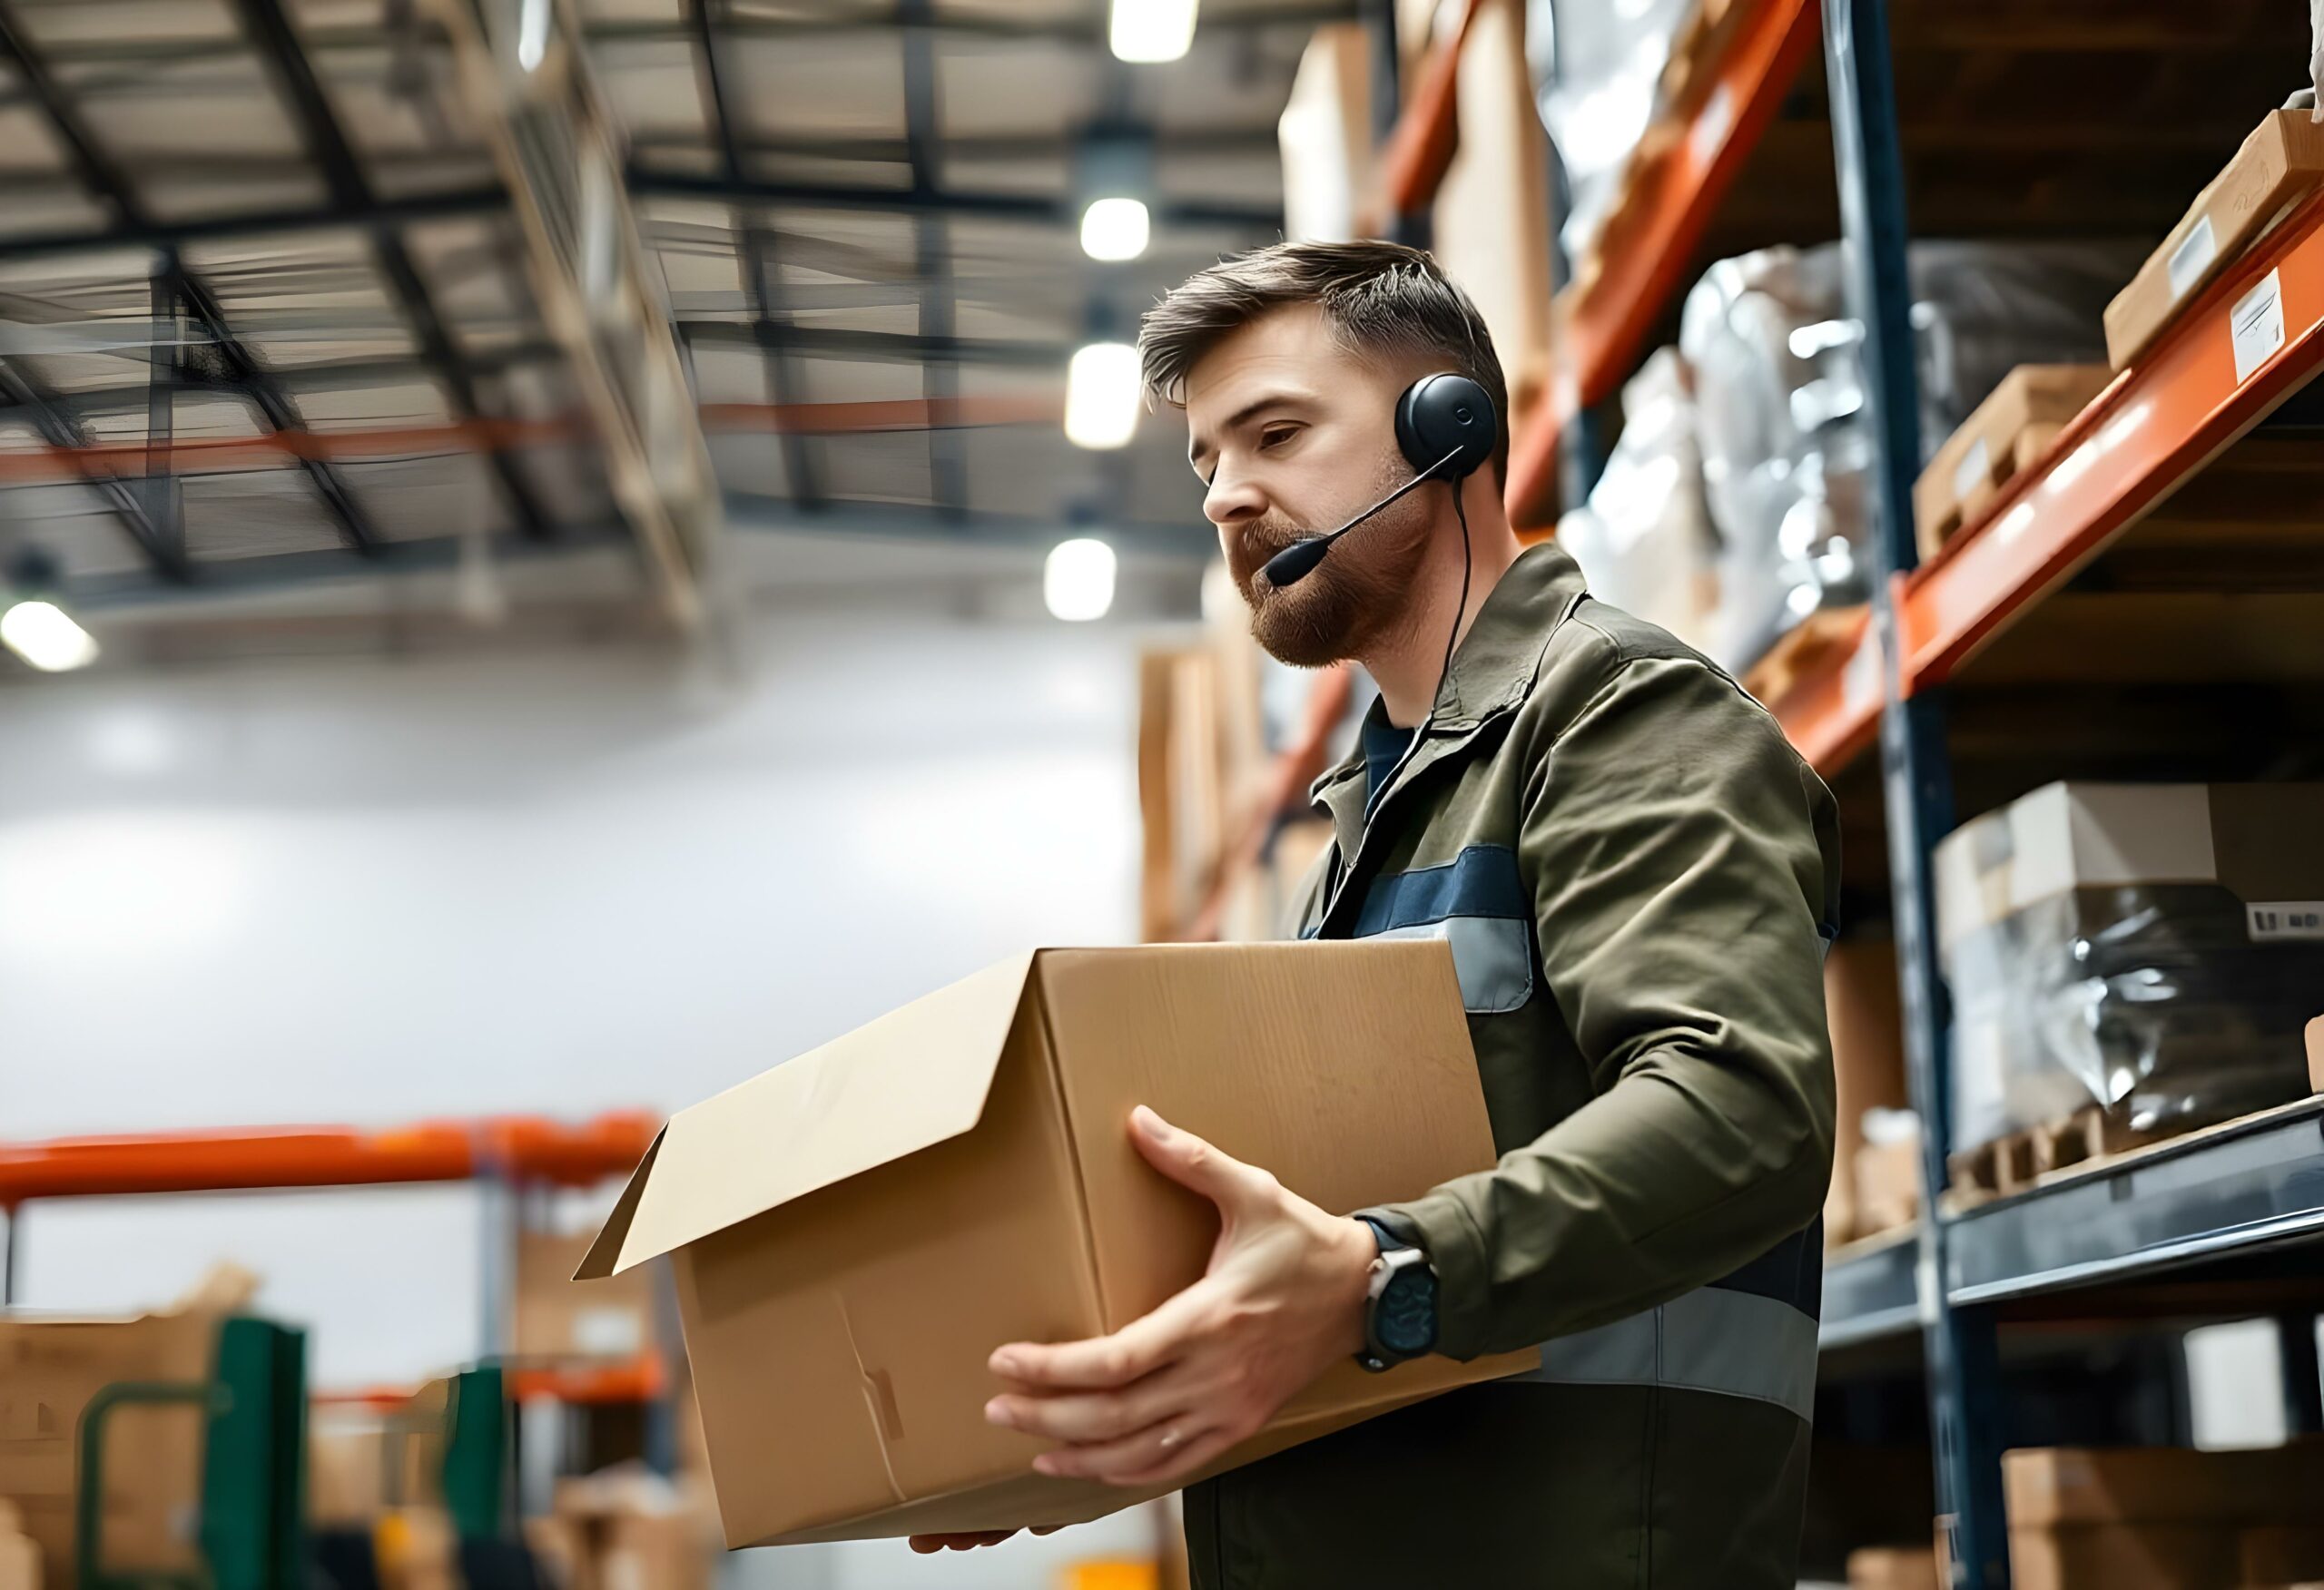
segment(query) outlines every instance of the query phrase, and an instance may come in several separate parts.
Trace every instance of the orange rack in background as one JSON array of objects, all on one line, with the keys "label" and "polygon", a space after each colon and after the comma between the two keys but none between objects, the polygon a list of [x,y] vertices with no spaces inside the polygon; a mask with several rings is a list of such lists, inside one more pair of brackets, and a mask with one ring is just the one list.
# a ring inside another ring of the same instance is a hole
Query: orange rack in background
[{"label": "orange rack in background", "polygon": [[485,1176],[562,1186],[583,1186],[630,1172],[649,1145],[660,1121],[646,1113],[615,1113],[574,1125],[530,1115],[433,1121],[405,1127],[367,1131],[347,1126],[290,1126],[63,1139],[0,1145],[0,1209],[38,1198],[368,1185],[458,1181]]}]

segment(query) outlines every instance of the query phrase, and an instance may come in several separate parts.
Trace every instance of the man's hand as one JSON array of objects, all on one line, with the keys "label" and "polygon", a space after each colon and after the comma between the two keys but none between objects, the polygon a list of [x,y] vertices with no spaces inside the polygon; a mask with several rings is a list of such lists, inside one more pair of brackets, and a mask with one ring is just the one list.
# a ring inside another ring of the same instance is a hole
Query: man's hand
[{"label": "man's hand", "polygon": [[[965,1551],[1000,1544],[1019,1533],[1015,1529],[976,1532],[911,1536],[909,1541],[911,1549],[916,1553],[926,1555],[950,1550]],[[1048,1536],[1062,1526],[1034,1526],[1031,1533],[1037,1536]]]},{"label": "man's hand", "polygon": [[1141,1106],[1132,1114],[1132,1138],[1152,1165],[1217,1204],[1223,1226],[1202,1280],[1111,1336],[1060,1345],[1009,1344],[992,1353],[989,1367],[1011,1389],[987,1404],[992,1423],[1059,1441],[1033,1465],[1042,1474],[1137,1487],[1165,1484],[1193,1473],[1252,1434],[1327,1366],[1363,1349],[1364,1292],[1377,1242],[1363,1222],[1331,1214],[1287,1191],[1266,1171],[1242,1163]]}]

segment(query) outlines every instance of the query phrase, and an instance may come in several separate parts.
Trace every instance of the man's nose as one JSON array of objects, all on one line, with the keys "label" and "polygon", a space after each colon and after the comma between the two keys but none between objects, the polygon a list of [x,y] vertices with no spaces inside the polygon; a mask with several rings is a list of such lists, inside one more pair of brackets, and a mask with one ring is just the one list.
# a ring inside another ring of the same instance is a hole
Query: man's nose
[{"label": "man's nose", "polygon": [[1254,485],[1243,477],[1229,476],[1223,468],[1214,478],[1206,493],[1204,505],[1205,516],[1217,527],[1226,528],[1240,525],[1261,516],[1266,510],[1265,499]]}]

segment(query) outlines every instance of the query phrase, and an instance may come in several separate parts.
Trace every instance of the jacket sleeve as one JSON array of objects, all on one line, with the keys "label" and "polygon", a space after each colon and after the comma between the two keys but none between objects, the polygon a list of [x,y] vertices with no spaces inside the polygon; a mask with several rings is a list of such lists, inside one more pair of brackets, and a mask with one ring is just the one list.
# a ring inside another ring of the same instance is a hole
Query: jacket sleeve
[{"label": "jacket sleeve", "polygon": [[1690,655],[1620,660],[1530,770],[1520,839],[1521,868],[1532,891],[1545,982],[1591,1072],[1596,1097],[1494,1167],[1374,1213],[1427,1250],[1440,1280],[1440,1350],[1459,1359],[1513,1350],[1622,1318],[1730,1272],[1816,1219],[1829,1182],[1835,1104],[1821,969],[1837,842],[1831,797],[1767,713],[1722,675]]}]

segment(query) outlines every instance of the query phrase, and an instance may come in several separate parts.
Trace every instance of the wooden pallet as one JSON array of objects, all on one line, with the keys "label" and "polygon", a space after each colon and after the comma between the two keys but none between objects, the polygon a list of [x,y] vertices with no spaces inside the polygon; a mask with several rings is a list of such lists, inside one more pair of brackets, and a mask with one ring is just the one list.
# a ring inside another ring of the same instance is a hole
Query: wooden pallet
[{"label": "wooden pallet", "polygon": [[1952,1195],[1959,1204],[1978,1202],[2030,1190],[2047,1175],[2157,1142],[2171,1134],[2136,1131],[2113,1121],[2094,1105],[2060,1121],[2033,1127],[1951,1156],[1948,1163]]},{"label": "wooden pallet", "polygon": [[1823,668],[1834,656],[1854,647],[1866,618],[1866,609],[1861,605],[1817,610],[1777,641],[1774,646],[1745,672],[1742,682],[1746,690],[1762,704],[1772,707],[1800,681]]}]

